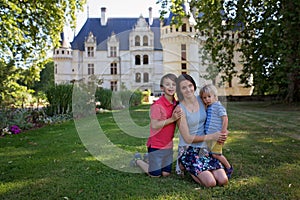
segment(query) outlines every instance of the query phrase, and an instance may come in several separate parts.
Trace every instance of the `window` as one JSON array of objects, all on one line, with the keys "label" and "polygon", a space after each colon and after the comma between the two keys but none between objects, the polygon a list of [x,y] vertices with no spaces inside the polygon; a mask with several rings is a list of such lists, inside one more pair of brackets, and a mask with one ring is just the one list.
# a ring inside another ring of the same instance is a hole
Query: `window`
[{"label": "window", "polygon": [[90,75],[94,74],[94,64],[88,64],[88,75]]},{"label": "window", "polygon": [[87,56],[90,57],[94,57],[94,47],[87,47]]},{"label": "window", "polygon": [[181,72],[182,74],[186,74],[187,72],[187,63],[181,63]]},{"label": "window", "polygon": [[117,73],[117,64],[118,63],[114,62],[112,63],[111,64],[111,75],[116,75]]},{"label": "window", "polygon": [[182,61],[186,61],[186,44],[181,44],[181,59]]},{"label": "window", "polygon": [[58,72],[58,67],[56,63],[55,65],[55,74],[59,73]]},{"label": "window", "polygon": [[143,38],[143,46],[148,46],[148,38],[149,37],[145,36]]},{"label": "window", "polygon": [[135,65],[141,65],[141,60],[140,55],[136,55],[135,58]]},{"label": "window", "polygon": [[186,26],[186,24],[183,24],[182,27],[182,32],[186,32],[187,31]]},{"label": "window", "polygon": [[110,82],[111,88],[112,91],[117,91],[117,81],[112,81]]},{"label": "window", "polygon": [[138,83],[142,82],[141,81],[141,73],[136,73],[135,77],[135,81]]},{"label": "window", "polygon": [[116,57],[117,55],[117,50],[116,46],[111,46],[110,49],[110,57]]},{"label": "window", "polygon": [[135,46],[140,46],[140,38],[141,37],[137,36],[135,38]]},{"label": "window", "polygon": [[143,58],[143,64],[149,64],[149,62],[148,55],[144,55]]},{"label": "window", "polygon": [[149,82],[149,74],[148,73],[144,73],[143,75],[143,79],[145,83],[148,82]]}]

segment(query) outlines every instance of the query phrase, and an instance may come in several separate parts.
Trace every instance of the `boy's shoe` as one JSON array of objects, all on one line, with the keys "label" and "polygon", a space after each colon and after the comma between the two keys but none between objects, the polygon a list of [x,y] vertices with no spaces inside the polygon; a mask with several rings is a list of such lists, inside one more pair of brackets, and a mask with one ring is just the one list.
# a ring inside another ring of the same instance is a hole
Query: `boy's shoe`
[{"label": "boy's shoe", "polygon": [[233,171],[233,167],[231,166],[228,170],[226,167],[225,171],[228,178],[229,180],[231,178]]},{"label": "boy's shoe", "polygon": [[143,157],[143,161],[147,163],[149,163],[149,157],[148,153],[145,153]]},{"label": "boy's shoe", "polygon": [[138,160],[142,160],[142,158],[141,154],[137,152],[138,153],[135,153],[134,157],[130,162],[130,166],[132,167],[136,167],[137,165],[136,161]]}]

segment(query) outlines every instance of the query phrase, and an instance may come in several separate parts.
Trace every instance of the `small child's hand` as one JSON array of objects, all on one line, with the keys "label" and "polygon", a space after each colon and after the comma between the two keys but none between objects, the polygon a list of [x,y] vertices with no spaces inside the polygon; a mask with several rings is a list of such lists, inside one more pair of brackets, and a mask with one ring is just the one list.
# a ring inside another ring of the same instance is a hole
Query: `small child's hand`
[{"label": "small child's hand", "polygon": [[172,114],[172,118],[175,122],[176,121],[182,117],[183,116],[183,112],[181,108],[178,106],[174,109],[174,110]]}]

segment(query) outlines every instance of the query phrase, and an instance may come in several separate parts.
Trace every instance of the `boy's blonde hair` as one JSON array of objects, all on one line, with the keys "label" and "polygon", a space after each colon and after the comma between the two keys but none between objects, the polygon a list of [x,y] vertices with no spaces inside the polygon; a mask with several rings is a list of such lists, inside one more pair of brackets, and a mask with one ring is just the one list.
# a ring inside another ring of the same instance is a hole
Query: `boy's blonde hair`
[{"label": "boy's blonde hair", "polygon": [[200,95],[201,99],[203,95],[205,93],[207,93],[211,95],[215,96],[215,99],[218,100],[218,96],[217,89],[214,85],[210,84],[206,84],[208,85],[204,85],[200,90]]}]

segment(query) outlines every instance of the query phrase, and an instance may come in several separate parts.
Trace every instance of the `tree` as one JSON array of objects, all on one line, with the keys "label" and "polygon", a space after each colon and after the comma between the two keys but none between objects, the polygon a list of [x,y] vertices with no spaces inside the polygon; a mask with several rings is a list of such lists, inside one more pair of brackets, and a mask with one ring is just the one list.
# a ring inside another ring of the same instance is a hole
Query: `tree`
[{"label": "tree", "polygon": [[[199,1],[195,0],[189,0],[190,10],[196,21],[196,28],[199,30],[205,30],[207,38],[205,48],[211,57],[212,62],[216,64],[218,73],[223,74],[223,81],[229,81],[234,76],[238,76],[242,82],[247,86],[251,85],[255,86],[254,94],[276,94],[286,101],[291,102],[300,100],[300,49],[299,45],[300,37],[300,1],[274,0],[254,0],[250,1],[228,0],[203,0]],[[184,0],[158,0],[163,10],[160,14],[165,14],[167,9],[175,14],[173,21],[180,24],[182,17],[190,17],[188,13],[184,12]],[[243,70],[241,75],[237,74],[233,60],[233,55],[234,51],[240,51],[242,55]],[[231,33],[237,34],[240,40],[232,40]],[[249,78],[253,76],[253,80]]]},{"label": "tree", "polygon": [[48,88],[53,87],[54,87],[55,83],[54,78],[54,62],[52,61],[48,61],[45,65],[43,69],[41,70],[40,75],[40,80],[34,83],[34,87],[32,88],[36,93],[39,92],[46,92]]},{"label": "tree", "polygon": [[[59,45],[60,33],[63,32],[64,25],[70,24],[72,28],[75,28],[76,18],[76,11],[82,10],[86,0],[53,0],[43,1],[29,0],[25,1],[19,0],[1,0],[0,5],[0,28],[1,32],[0,43],[0,56],[1,70],[0,74],[6,74],[5,76],[1,76],[1,82],[11,82],[13,76],[16,80],[19,75],[24,85],[19,85],[18,81],[14,81],[15,85],[31,87],[35,81],[39,80],[39,74],[49,50]],[[8,88],[1,87],[2,100],[6,97],[10,95],[9,89],[16,90],[18,87]]]}]

